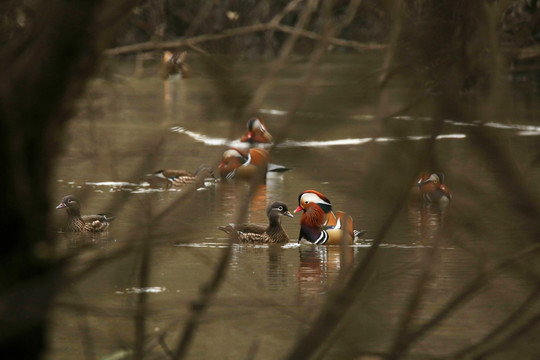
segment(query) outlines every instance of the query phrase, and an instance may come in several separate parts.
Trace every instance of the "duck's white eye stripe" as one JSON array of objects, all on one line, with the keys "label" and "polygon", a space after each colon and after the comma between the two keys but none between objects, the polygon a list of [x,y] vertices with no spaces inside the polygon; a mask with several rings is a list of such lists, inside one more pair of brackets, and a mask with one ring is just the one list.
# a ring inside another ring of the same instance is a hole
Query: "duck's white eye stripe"
[{"label": "duck's white eye stripe", "polygon": [[322,204],[331,205],[329,202],[325,201],[322,199],[317,195],[313,193],[305,193],[301,198],[306,204],[310,202]]}]

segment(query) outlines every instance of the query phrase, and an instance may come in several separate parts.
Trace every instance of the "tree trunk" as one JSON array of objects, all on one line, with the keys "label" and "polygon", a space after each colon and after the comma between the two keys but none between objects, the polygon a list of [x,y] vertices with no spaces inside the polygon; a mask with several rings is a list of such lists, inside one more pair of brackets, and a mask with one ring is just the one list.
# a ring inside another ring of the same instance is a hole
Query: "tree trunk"
[{"label": "tree trunk", "polygon": [[[2,28],[3,44],[0,49],[0,152],[3,174],[0,178],[0,187],[4,194],[0,207],[0,220],[3,242],[0,249],[0,350],[3,358],[34,359],[42,357],[46,344],[47,315],[60,283],[62,266],[52,257],[54,236],[50,218],[53,205],[50,198],[50,187],[54,161],[60,150],[65,126],[72,112],[75,101],[84,89],[85,83],[95,69],[103,46],[105,46],[103,26],[98,26],[98,19],[104,0],[81,0],[77,1],[43,0],[31,8],[24,8],[24,2],[15,2],[0,8],[2,18],[9,16],[6,8],[26,13],[26,18],[11,29]],[[116,10],[122,7],[115,3]]]}]

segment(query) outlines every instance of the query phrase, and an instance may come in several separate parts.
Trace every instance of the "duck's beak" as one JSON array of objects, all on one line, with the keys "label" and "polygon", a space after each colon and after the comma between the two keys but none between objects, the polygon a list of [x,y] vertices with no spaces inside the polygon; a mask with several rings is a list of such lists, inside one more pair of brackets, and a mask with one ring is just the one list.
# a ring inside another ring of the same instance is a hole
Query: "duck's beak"
[{"label": "duck's beak", "polygon": [[67,205],[63,202],[59,204],[56,208],[57,209],[61,209],[67,207]]},{"label": "duck's beak", "polygon": [[294,217],[294,215],[289,211],[287,211],[282,214],[289,217]]},{"label": "duck's beak", "polygon": [[300,206],[299,206],[295,209],[294,213],[296,213],[303,210],[304,209]]}]

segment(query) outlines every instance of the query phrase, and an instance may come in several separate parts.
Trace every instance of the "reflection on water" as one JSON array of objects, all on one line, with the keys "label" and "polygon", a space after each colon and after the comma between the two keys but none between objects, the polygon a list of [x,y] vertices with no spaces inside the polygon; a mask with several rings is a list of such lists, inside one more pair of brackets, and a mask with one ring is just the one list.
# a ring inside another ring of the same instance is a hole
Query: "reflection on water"
[{"label": "reflection on water", "polygon": [[108,232],[87,233],[75,232],[59,232],[57,238],[58,241],[57,248],[59,252],[70,255],[83,253],[90,248],[107,248],[112,244],[116,243],[115,237]]},{"label": "reflection on water", "polygon": [[342,269],[346,269],[348,265],[353,263],[354,257],[355,247],[348,246],[343,248],[339,246],[323,246],[303,245],[299,247],[299,255],[300,263],[296,273],[300,295],[307,297],[325,294],[331,285],[338,277]]},{"label": "reflection on water", "polygon": [[419,201],[417,202],[410,202],[408,209],[408,215],[412,230],[413,238],[417,239],[419,244],[430,246],[440,237],[439,230],[443,227],[446,208],[445,206],[440,206],[433,204],[424,203]]},{"label": "reflection on water", "polygon": [[[276,174],[268,173],[266,184],[259,185],[255,191],[249,202],[248,211],[248,218],[246,222],[259,223],[268,224],[268,219],[266,213],[266,209],[268,205],[275,201],[283,201],[282,180],[284,175],[280,174]],[[224,224],[232,223],[236,220],[234,217],[238,209],[238,205],[248,198],[249,194],[249,185],[243,182],[233,183],[222,182],[217,187],[217,193],[219,198],[218,205],[221,211],[228,220]]]}]

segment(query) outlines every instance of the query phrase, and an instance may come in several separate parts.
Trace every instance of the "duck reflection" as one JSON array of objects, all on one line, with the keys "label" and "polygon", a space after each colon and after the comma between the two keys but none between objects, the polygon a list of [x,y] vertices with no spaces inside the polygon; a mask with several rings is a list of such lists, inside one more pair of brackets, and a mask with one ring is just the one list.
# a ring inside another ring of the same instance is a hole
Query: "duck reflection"
[{"label": "duck reflection", "polygon": [[283,261],[283,255],[284,249],[280,246],[276,244],[270,244],[268,250],[268,261],[267,272],[268,286],[270,290],[277,290],[288,287],[288,263],[285,261]]},{"label": "duck reflection", "polygon": [[[239,204],[246,199],[249,193],[249,185],[241,183],[239,184],[223,182],[219,184],[217,191],[221,210],[221,213],[225,215],[225,223],[233,223],[238,219],[235,219],[236,212]],[[250,198],[247,214],[247,218],[241,222],[265,223],[269,223],[266,215],[267,197],[267,185],[259,185],[251,199]]]},{"label": "duck reflection", "polygon": [[[246,221],[260,223],[267,223],[266,210],[267,205],[274,201],[281,201],[283,189],[282,175],[274,175],[267,178],[267,183],[258,185],[252,197],[249,202],[248,213]],[[250,188],[250,184],[241,182],[237,183],[220,182],[217,191],[219,198],[219,203],[221,207],[221,211],[225,216],[225,223],[230,223],[236,221],[234,218],[239,203],[248,197]]]},{"label": "duck reflection", "polygon": [[299,247],[300,263],[296,275],[300,293],[302,296],[307,297],[326,293],[328,289],[340,274],[354,262],[354,247],[348,246],[344,247],[338,246],[323,246],[303,245]]},{"label": "duck reflection", "polygon": [[82,253],[91,249],[100,249],[105,248],[116,242],[115,238],[111,237],[109,233],[85,233],[63,232],[58,232],[57,241],[55,248],[59,255],[79,255]]},{"label": "duck reflection", "polygon": [[[261,246],[257,246],[241,244],[233,247],[230,265],[233,271],[237,270],[246,273],[246,269],[251,272],[250,280],[255,282],[261,288],[266,288],[272,291],[281,290],[289,286],[290,271],[289,262],[283,258],[286,250],[278,244],[266,244]],[[261,266],[262,262],[266,265]]]},{"label": "duck reflection", "polygon": [[427,203],[411,203],[409,206],[409,221],[413,229],[413,234],[420,244],[431,245],[438,236],[439,229],[443,226],[446,212],[446,207]]}]

